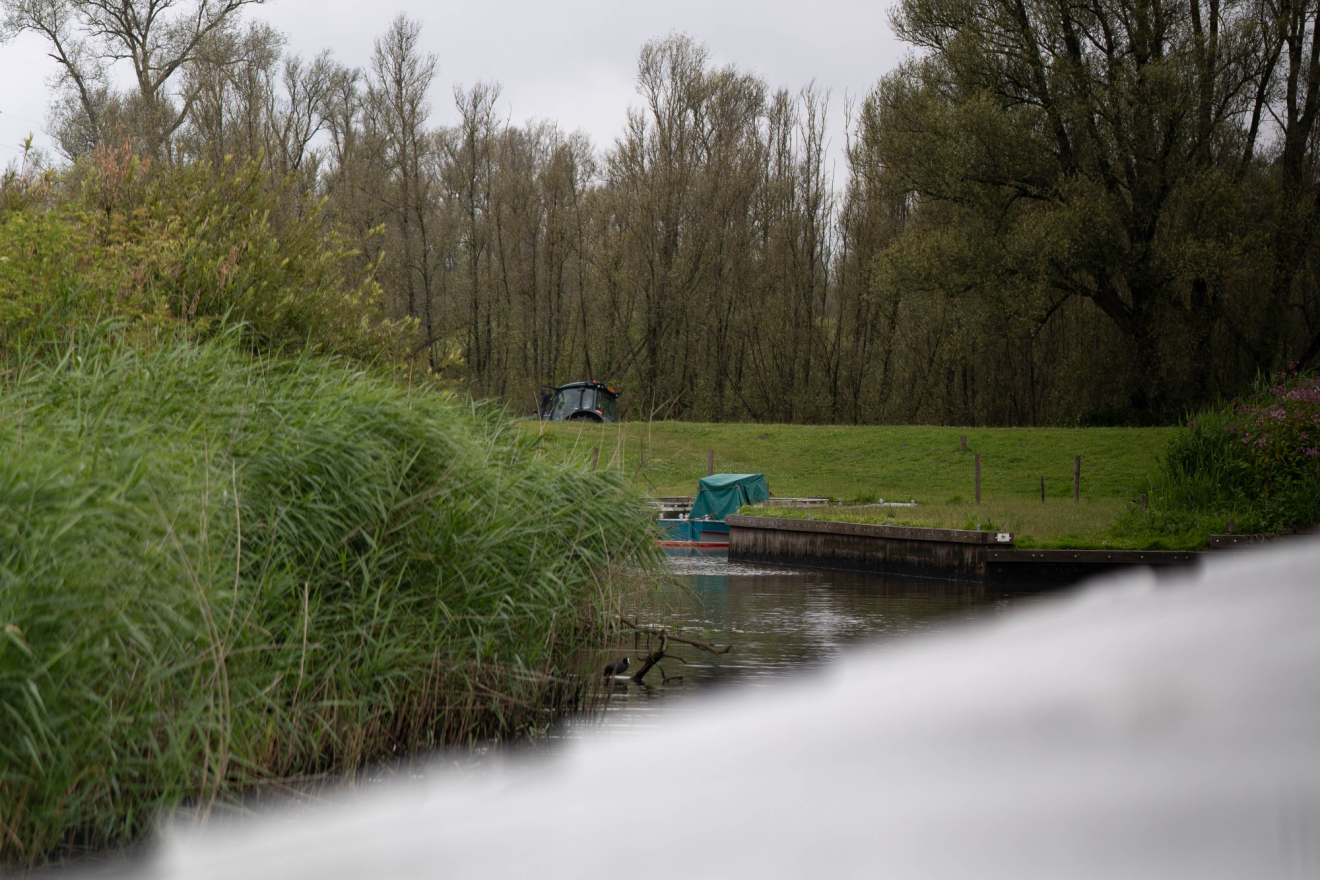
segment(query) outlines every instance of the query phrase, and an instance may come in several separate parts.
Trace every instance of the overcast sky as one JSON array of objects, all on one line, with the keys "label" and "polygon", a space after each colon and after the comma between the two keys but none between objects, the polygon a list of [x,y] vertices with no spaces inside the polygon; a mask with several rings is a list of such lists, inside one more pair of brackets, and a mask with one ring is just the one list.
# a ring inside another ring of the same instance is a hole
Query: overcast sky
[{"label": "overcast sky", "polygon": [[[637,53],[644,41],[677,30],[706,43],[715,61],[759,74],[772,86],[796,89],[812,80],[832,91],[830,133],[836,158],[843,143],[845,98],[861,96],[900,59],[904,51],[888,30],[887,3],[856,0],[761,0],[663,0],[644,4],[601,0],[505,0],[499,3],[428,3],[423,0],[271,0],[248,14],[266,19],[289,36],[289,48],[309,56],[327,47],[345,64],[365,66],[375,39],[401,11],[422,21],[424,46],[439,57],[439,73],[432,94],[435,123],[450,123],[455,117],[450,92],[452,84],[494,79],[503,84],[503,112],[517,123],[532,118],[555,119],[567,130],[585,129],[599,148],[608,146],[622,129],[627,106],[637,103],[634,82]],[[27,35],[0,47],[0,162],[9,163],[26,133],[35,131],[39,145],[51,145],[42,131],[48,98],[47,81],[55,68],[39,38]]]}]

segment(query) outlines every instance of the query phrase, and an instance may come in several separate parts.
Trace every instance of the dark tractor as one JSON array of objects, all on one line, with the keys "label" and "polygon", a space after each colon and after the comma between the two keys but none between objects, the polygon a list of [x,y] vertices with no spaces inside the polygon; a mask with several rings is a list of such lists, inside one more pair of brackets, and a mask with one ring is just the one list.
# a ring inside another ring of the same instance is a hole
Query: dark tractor
[{"label": "dark tractor", "polygon": [[563,386],[543,386],[537,415],[541,420],[612,422],[616,420],[616,402],[618,394],[613,388],[599,382],[589,381],[569,383]]}]

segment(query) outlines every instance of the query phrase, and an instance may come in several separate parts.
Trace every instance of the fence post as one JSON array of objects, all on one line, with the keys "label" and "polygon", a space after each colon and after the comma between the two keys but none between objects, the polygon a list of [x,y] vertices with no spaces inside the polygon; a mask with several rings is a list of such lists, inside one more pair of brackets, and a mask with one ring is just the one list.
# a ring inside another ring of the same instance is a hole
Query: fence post
[{"label": "fence post", "polygon": [[1046,497],[1045,483],[1045,479],[1043,475],[1040,478],[1040,491],[1041,499],[1042,503],[1045,503]]},{"label": "fence post", "polygon": [[1140,501],[1141,509],[1143,513],[1147,511],[1148,499],[1146,493],[1141,493],[1140,497]]},{"label": "fence post", "polygon": [[1081,463],[1081,456],[1077,454],[1074,458],[1074,497],[1075,501],[1080,501],[1080,485]]},{"label": "fence post", "polygon": [[714,473],[715,450],[711,449],[708,450],[707,463],[707,476],[712,476]]},{"label": "fence post", "polygon": [[975,456],[975,500],[978,505],[981,501],[981,478],[982,474],[981,463],[981,454],[977,453]]},{"label": "fence post", "polygon": [[592,448],[592,471],[595,472],[598,468],[600,450],[598,446]]},{"label": "fence post", "polygon": [[961,452],[965,453],[967,450],[967,439],[966,435],[961,435],[960,440]]}]

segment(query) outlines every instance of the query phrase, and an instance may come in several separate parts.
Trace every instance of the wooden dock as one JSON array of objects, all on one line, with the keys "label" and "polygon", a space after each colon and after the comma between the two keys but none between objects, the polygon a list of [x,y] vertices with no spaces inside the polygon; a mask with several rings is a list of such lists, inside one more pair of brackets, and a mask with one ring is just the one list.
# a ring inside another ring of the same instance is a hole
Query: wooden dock
[{"label": "wooden dock", "polygon": [[974,581],[1004,585],[1042,586],[1072,583],[1097,574],[1143,566],[1163,569],[1194,566],[1207,554],[1195,551],[1051,550],[1014,548],[1012,534],[767,517],[731,516],[726,519],[730,529],[729,560]]}]

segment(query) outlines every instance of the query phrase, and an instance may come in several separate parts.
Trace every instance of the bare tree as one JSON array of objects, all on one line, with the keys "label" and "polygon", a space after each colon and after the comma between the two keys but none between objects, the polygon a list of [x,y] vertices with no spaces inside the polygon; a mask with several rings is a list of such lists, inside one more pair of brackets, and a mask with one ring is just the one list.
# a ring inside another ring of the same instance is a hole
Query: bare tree
[{"label": "bare tree", "polygon": [[499,127],[494,107],[500,95],[500,85],[479,82],[469,92],[456,85],[454,89],[455,104],[461,115],[461,122],[445,141],[447,151],[446,186],[461,215],[461,233],[468,293],[466,357],[469,368],[479,381],[485,381],[490,371],[494,341],[494,325],[489,298],[488,266],[490,262],[491,231],[490,224],[491,181],[495,171],[495,142]]},{"label": "bare tree", "polygon": [[[108,116],[115,111],[142,141],[141,148],[149,154],[160,154],[170,136],[184,123],[197,96],[196,88],[174,88],[183,79],[179,75],[195,60],[206,39],[234,25],[241,8],[265,0],[0,0],[4,16],[0,36],[7,40],[22,32],[35,32],[47,40],[50,57],[60,65],[58,85],[67,97],[56,109],[79,114],[82,119],[65,123],[86,130],[82,140],[100,141],[107,133]],[[135,88],[120,96],[112,86],[112,66],[124,62],[131,67]]]},{"label": "bare tree", "polygon": [[420,51],[421,24],[400,14],[376,42],[367,83],[363,117],[367,146],[383,175],[372,193],[387,220],[386,247],[398,286],[398,297],[407,316],[418,320],[423,334],[422,347],[434,354],[437,335],[435,318],[437,265],[435,174],[432,168],[436,141],[427,127],[431,107],[427,96],[438,65],[436,55]]},{"label": "bare tree", "polygon": [[278,86],[278,72],[285,36],[263,22],[254,22],[246,30],[228,29],[206,40],[185,73],[184,88],[194,95],[191,112],[175,137],[176,153],[185,160],[202,159],[218,165],[229,155],[243,160],[251,159],[270,151],[273,135],[269,117]]}]

